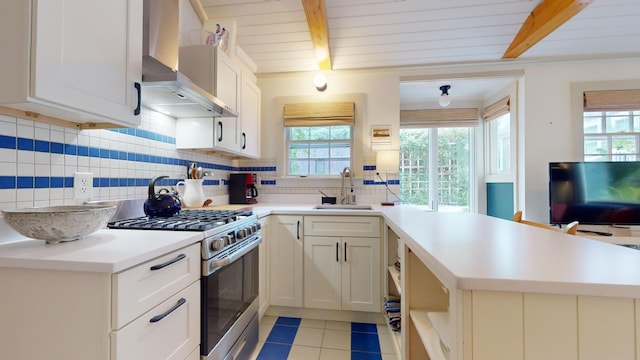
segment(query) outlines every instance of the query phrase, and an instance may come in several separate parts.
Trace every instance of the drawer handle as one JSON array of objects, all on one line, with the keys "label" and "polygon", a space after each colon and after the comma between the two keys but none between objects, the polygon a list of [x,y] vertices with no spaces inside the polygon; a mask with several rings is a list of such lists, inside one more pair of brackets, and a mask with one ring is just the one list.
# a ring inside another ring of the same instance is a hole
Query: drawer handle
[{"label": "drawer handle", "polygon": [[176,258],[168,261],[164,263],[151,266],[150,269],[151,270],[158,270],[168,266],[181,260],[187,257],[186,256],[185,254],[179,254]]},{"label": "drawer handle", "polygon": [[153,317],[149,320],[152,323],[158,322],[180,307],[181,306],[186,303],[186,299],[182,298],[180,298],[177,303],[176,305],[175,305],[164,313]]}]

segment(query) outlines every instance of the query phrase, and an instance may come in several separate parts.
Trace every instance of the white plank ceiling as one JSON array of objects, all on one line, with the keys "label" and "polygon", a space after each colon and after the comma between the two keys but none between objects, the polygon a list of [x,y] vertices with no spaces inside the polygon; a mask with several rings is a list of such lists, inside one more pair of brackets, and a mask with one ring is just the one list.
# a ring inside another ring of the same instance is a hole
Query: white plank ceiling
[{"label": "white plank ceiling", "polygon": [[[595,0],[583,10],[515,60],[501,60],[502,56],[533,9],[539,4],[538,0],[325,0],[332,64],[334,70],[346,70],[450,64],[464,64],[493,63],[503,61],[541,61],[565,59],[583,59],[605,57],[640,56],[640,0]],[[206,25],[212,30],[216,22],[223,25],[236,23],[236,43],[257,63],[257,74],[318,70],[301,0],[200,0],[210,21]]]}]

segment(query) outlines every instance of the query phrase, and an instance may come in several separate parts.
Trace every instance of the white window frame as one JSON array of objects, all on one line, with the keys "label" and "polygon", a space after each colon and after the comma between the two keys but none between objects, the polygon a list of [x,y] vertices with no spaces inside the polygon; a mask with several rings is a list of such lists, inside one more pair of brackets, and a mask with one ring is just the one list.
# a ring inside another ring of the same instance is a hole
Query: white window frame
[{"label": "white window frame", "polygon": [[[591,112],[590,113],[600,113],[600,126],[601,132],[595,133],[584,133],[584,126],[585,114],[588,113],[583,111],[582,123],[583,125],[583,136],[582,140],[583,146],[583,161],[636,161],[640,160],[640,126],[634,127],[634,120],[638,120],[638,125],[640,125],[640,109],[635,111],[613,111]],[[629,118],[629,131],[621,132],[607,132],[607,118],[615,116],[612,113],[628,113]],[[614,153],[613,143],[615,137],[625,137],[634,138],[636,146],[635,153],[630,153],[618,154]],[[590,138],[595,139],[605,139],[607,142],[607,154],[588,154],[584,153],[585,141]],[[598,156],[601,159],[590,159],[586,157]]]},{"label": "white window frame", "polygon": [[[325,128],[336,126],[350,126],[350,139],[334,139],[312,140],[297,141],[299,140],[292,141],[289,135],[291,131],[288,130],[295,127],[284,127],[286,148],[285,157],[285,176],[300,176],[319,177],[335,175],[340,175],[339,173],[317,174],[312,174],[308,173],[304,174],[289,174],[290,156],[290,149],[291,143],[306,144],[335,143],[335,144],[348,142],[350,150],[349,161],[348,167],[350,167],[354,157],[353,155],[354,151],[354,126],[344,125],[328,125],[324,126],[317,126]],[[328,161],[331,162],[331,156],[329,155]],[[302,126],[308,128],[312,126]]]},{"label": "white window frame", "polygon": [[[293,176],[288,176],[287,173],[288,146],[286,144],[286,136],[283,118],[284,104],[319,102],[353,102],[355,106],[355,123],[352,128],[351,169],[356,178],[362,178],[364,166],[363,161],[363,147],[370,139],[364,138],[364,94],[360,93],[354,93],[352,94],[324,94],[322,98],[310,95],[306,96],[284,96],[276,97],[273,115],[274,119],[274,125],[272,129],[273,138],[276,143],[276,178],[281,179],[277,182],[279,186],[289,186],[300,187],[300,181],[307,181],[311,187],[317,185],[311,182],[312,179],[319,179],[326,178],[339,179],[341,175],[334,175],[307,177]],[[285,179],[296,179],[296,182],[289,183]]]},{"label": "white window frame", "polygon": [[617,90],[640,89],[640,80],[636,79],[632,80],[600,81],[590,82],[576,82],[571,84],[571,102],[572,120],[574,132],[574,138],[577,140],[573,142],[573,147],[575,156],[569,156],[564,160],[571,161],[581,161],[585,159],[584,148],[584,133],[583,129],[584,113],[584,92],[588,91],[609,90]]}]

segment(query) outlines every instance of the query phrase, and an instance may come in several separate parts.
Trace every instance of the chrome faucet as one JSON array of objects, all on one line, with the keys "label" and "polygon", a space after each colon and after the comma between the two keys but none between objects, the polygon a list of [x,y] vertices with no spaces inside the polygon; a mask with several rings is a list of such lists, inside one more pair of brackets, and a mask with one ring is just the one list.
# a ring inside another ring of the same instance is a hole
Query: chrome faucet
[{"label": "chrome faucet", "polygon": [[345,177],[349,176],[350,186],[350,193],[353,193],[354,182],[353,181],[353,175],[349,167],[345,167],[341,173],[341,181],[342,179],[341,188],[341,204],[351,205],[355,203],[355,194],[347,194],[345,182]]}]

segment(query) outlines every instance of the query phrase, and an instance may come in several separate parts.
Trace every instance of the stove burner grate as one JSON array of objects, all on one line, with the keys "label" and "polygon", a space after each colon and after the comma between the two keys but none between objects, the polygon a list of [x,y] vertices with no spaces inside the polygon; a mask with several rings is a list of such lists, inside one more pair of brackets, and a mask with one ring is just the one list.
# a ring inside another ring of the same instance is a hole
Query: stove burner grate
[{"label": "stove burner grate", "polygon": [[116,229],[164,230],[189,231],[205,231],[245,218],[252,215],[252,211],[248,210],[183,210],[178,214],[168,218],[158,217],[153,218],[145,217],[115,221],[108,223],[107,228]]}]

